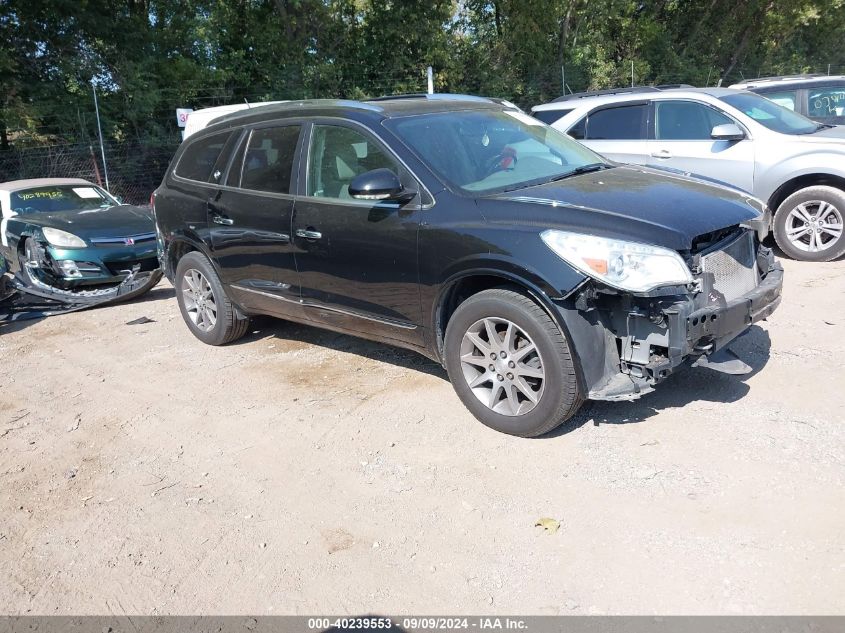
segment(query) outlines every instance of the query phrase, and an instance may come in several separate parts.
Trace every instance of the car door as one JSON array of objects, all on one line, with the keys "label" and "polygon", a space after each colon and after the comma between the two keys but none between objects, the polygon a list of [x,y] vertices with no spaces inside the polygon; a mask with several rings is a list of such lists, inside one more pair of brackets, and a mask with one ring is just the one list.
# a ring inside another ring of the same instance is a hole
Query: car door
[{"label": "car door", "polygon": [[[752,191],[754,179],[754,145],[748,134],[741,125],[722,111],[700,102],[679,99],[675,100],[657,100],[653,101],[654,139],[649,142],[649,165],[657,167],[667,167],[696,174],[724,182],[747,191]],[[711,133],[714,126],[732,123],[747,133],[743,140],[721,140],[712,138]]]},{"label": "car door", "polygon": [[647,101],[639,101],[600,107],[592,111],[571,127],[567,133],[598,153],[617,162],[643,165],[647,163],[648,143],[647,137],[649,106]]},{"label": "car door", "polygon": [[[390,150],[367,129],[349,123],[316,119],[309,129],[309,142],[300,171],[300,192],[294,212],[293,231],[302,300],[309,317],[331,327],[421,344],[421,310],[418,285],[417,252],[417,234],[423,212],[420,200],[421,186]],[[397,174],[405,188],[419,192],[408,203],[357,200],[350,197],[347,187],[356,175],[379,168],[389,168]]]},{"label": "car door", "polygon": [[297,154],[300,150],[301,121],[278,121],[246,129],[221,185],[208,201],[208,215],[212,252],[223,281],[239,304],[258,311],[285,315],[299,310],[299,286],[291,234],[291,225],[294,206],[295,166]]}]

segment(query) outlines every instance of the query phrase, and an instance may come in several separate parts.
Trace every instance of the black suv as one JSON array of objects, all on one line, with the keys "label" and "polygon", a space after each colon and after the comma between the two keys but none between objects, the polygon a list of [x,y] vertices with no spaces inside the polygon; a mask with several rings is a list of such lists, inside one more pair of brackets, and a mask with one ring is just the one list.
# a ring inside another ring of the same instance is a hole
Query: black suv
[{"label": "black suv", "polygon": [[483,98],[429,96],[360,102],[307,101],[260,107],[223,117],[182,144],[154,198],[162,266],[174,286],[182,315],[192,333],[207,344],[222,345],[245,335],[250,315],[268,314],[413,349],[444,364],[458,396],[478,419],[497,430],[521,436],[543,435],[573,415],[585,399],[621,400],[640,397],[678,367],[692,362],[735,373],[749,368],[722,348],[755,322],[771,314],[781,299],[782,269],[758,238],[768,230],[762,203],[736,190],[641,167],[615,165],[519,110]]}]

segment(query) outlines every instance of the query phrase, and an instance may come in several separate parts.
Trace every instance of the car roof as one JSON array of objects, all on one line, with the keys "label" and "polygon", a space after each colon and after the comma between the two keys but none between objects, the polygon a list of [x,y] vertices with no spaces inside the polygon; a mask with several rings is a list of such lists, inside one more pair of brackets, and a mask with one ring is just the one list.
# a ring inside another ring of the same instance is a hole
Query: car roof
[{"label": "car roof", "polygon": [[49,186],[70,185],[82,185],[97,186],[86,180],[78,178],[39,178],[37,179],[26,179],[10,181],[0,183],[0,191],[10,192],[33,188]]},{"label": "car roof", "polygon": [[353,114],[378,116],[382,118],[389,118],[450,111],[488,109],[500,110],[509,106],[504,106],[489,98],[465,95],[441,94],[399,95],[383,97],[368,101],[329,99],[317,99],[285,102],[278,104],[259,106],[225,115],[213,121],[211,127],[216,127],[222,124],[230,124],[252,123],[275,118],[303,115],[320,116],[340,116]]},{"label": "car roof", "polygon": [[621,89],[614,91],[600,91],[600,93],[580,93],[556,100],[549,103],[534,106],[531,110],[536,111],[580,109],[586,107],[590,108],[606,104],[620,103],[630,101],[641,101],[645,99],[665,98],[678,99],[699,97],[704,94],[715,98],[738,93],[735,89],[718,87],[704,88],[697,88],[691,87],[662,89],[649,87],[642,87],[638,89]]},{"label": "car roof", "polygon": [[807,86],[834,83],[841,83],[845,82],[845,75],[794,75],[790,76],[771,77],[755,79],[733,84],[730,88],[751,89],[766,88],[770,87],[775,88],[783,88]]}]

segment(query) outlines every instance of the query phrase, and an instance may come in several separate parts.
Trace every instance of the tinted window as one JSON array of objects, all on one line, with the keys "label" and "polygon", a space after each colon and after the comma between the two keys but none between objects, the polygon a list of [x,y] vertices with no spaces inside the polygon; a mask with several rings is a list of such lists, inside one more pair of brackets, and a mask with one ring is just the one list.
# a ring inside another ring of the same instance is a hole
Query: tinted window
[{"label": "tinted window", "polygon": [[585,117],[580,120],[573,126],[569,129],[568,134],[573,138],[579,140],[583,140],[586,135],[586,126],[587,118]]},{"label": "tinted window", "polygon": [[576,168],[591,164],[605,165],[601,157],[562,133],[520,112],[492,110],[470,110],[427,114],[390,119],[385,123],[443,182],[469,193],[514,190],[542,183],[572,173]]},{"label": "tinted window", "polygon": [[758,123],[774,131],[790,135],[810,134],[820,129],[820,125],[801,115],[779,105],[759,95],[748,92],[738,92],[719,98],[724,102],[735,108]]},{"label": "tinted window", "polygon": [[364,172],[379,168],[389,168],[399,175],[396,163],[383,152],[380,147],[361,133],[351,129],[337,126],[315,125],[313,129],[309,162],[307,188],[307,195],[318,197],[339,198],[349,198],[348,186],[354,177]]},{"label": "tinted window", "polygon": [[190,143],[183,152],[176,167],[175,172],[179,177],[200,181],[208,181],[217,160],[230,135],[230,131],[201,138]]},{"label": "tinted window", "polygon": [[790,110],[796,111],[797,92],[793,90],[788,91],[782,91],[761,93],[762,95],[779,105]]},{"label": "tinted window", "polygon": [[711,140],[711,133],[714,126],[735,123],[730,118],[711,108],[701,104],[685,101],[657,101],[656,106],[656,138],[662,140]]},{"label": "tinted window", "polygon": [[585,138],[589,140],[636,140],[645,139],[644,124],[647,111],[647,104],[638,104],[629,106],[617,107],[601,110],[591,113],[588,118]]},{"label": "tinted window", "polygon": [[252,131],[243,160],[241,188],[276,193],[289,193],[295,153],[300,130],[300,125],[282,126],[257,129]]},{"label": "tinted window", "polygon": [[550,125],[562,118],[572,111],[571,107],[570,109],[560,109],[536,111],[532,112],[533,117],[545,123]]},{"label": "tinted window", "polygon": [[813,88],[808,91],[808,113],[810,117],[817,118],[826,118],[845,117],[845,86],[831,87]]},{"label": "tinted window", "polygon": [[247,135],[246,139],[241,142],[232,160],[225,184],[231,187],[239,187],[244,156],[249,137],[249,135]]}]

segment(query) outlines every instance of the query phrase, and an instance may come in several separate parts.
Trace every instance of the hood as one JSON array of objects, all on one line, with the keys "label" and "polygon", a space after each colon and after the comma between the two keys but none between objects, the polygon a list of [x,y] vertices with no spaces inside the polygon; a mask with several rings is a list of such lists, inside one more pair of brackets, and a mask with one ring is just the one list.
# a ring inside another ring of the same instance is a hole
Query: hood
[{"label": "hood", "polygon": [[641,167],[627,165],[576,176],[559,181],[482,198],[477,201],[487,222],[537,227],[555,228],[641,242],[678,250],[690,250],[694,237],[759,218],[763,209],[762,202],[733,188],[723,187],[699,179]]},{"label": "hood", "polygon": [[781,135],[788,136],[789,140],[799,142],[803,144],[807,143],[816,144],[833,145],[845,152],[845,126],[838,125],[829,128],[825,128],[811,134],[797,135]]},{"label": "hood", "polygon": [[78,211],[69,211],[50,213],[35,213],[17,216],[22,220],[34,225],[57,228],[74,234],[85,240],[107,237],[124,237],[155,232],[155,222],[151,211],[145,208],[129,205],[120,205],[107,208]]}]

